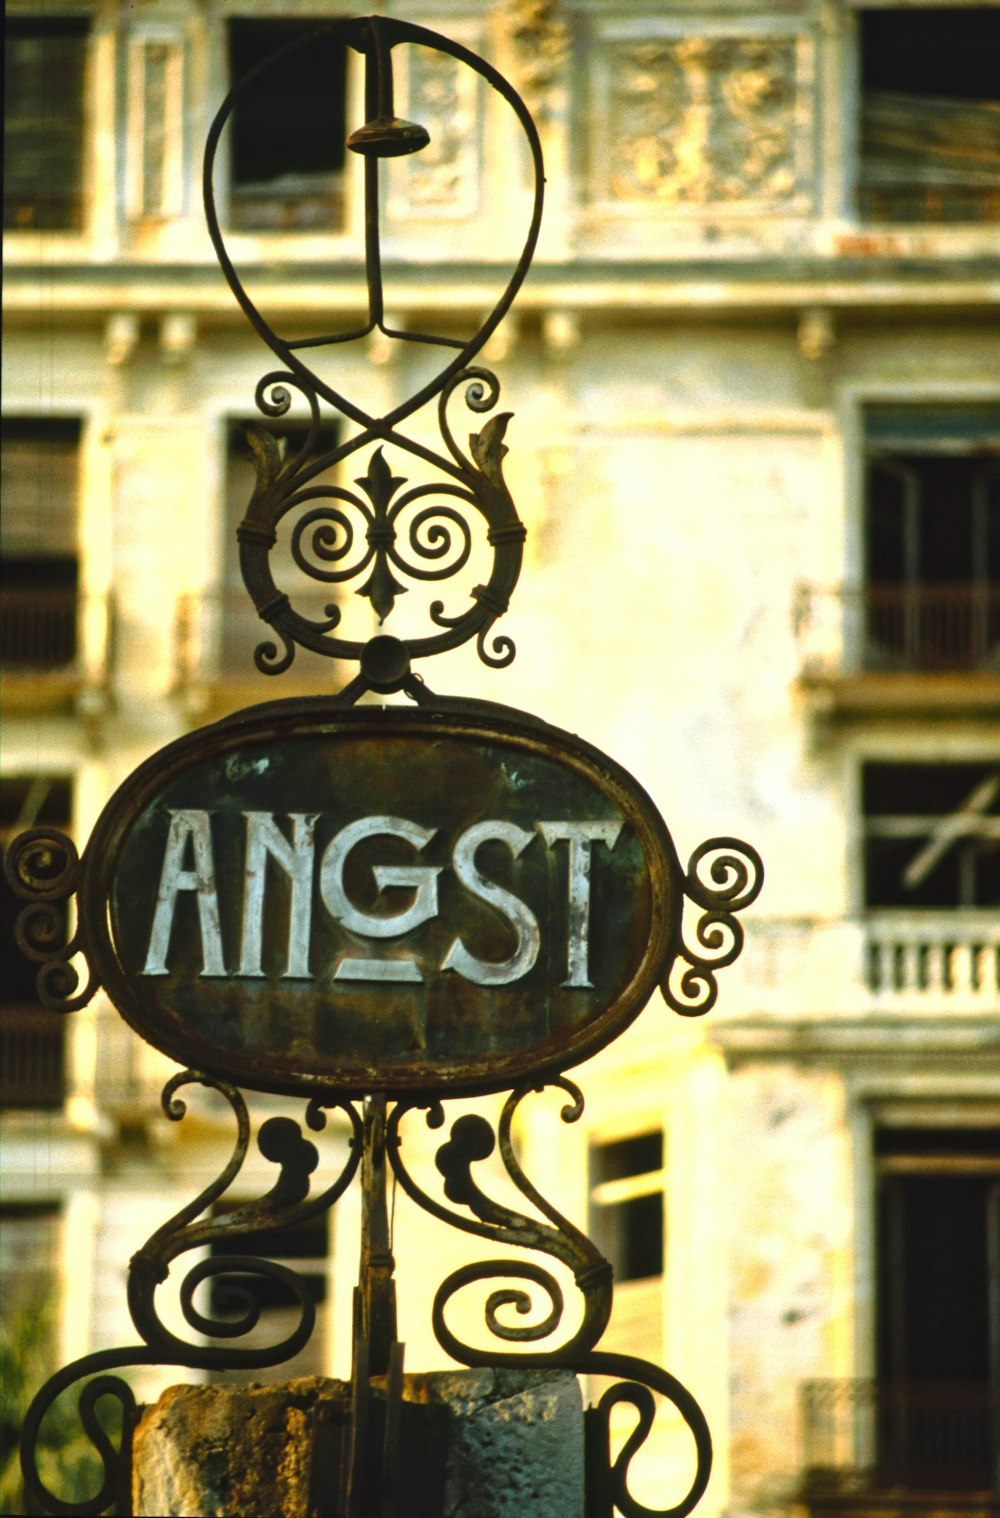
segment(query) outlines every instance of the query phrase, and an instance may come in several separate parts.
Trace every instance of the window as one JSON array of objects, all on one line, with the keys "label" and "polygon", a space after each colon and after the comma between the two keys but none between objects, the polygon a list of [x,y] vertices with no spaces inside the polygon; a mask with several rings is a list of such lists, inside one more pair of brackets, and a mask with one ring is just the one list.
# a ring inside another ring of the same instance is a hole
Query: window
[{"label": "window", "polygon": [[883,1129],[876,1134],[878,1225],[877,1367],[882,1393],[878,1431],[879,1461],[888,1478],[908,1487],[990,1489],[1000,1451],[1000,1428],[995,1421],[995,1398],[1000,1395],[1000,1279],[996,1257],[1000,1232],[1000,1127],[976,1129]]},{"label": "window", "polygon": [[592,1233],[595,1242],[613,1265],[616,1283],[659,1277],[663,1274],[664,1246],[663,1209],[663,1137],[660,1131],[654,1131],[595,1146],[591,1154]]},{"label": "window", "polygon": [[961,764],[871,763],[863,768],[863,797],[865,836],[865,900],[868,907],[953,908],[982,908],[1000,905],[1000,764]]},{"label": "window", "polygon": [[860,146],[859,209],[865,219],[896,222],[994,222],[1000,219],[1000,9],[995,5],[873,8],[860,12],[862,114]]},{"label": "window", "polygon": [[0,435],[0,475],[3,504],[0,529],[0,662],[7,669],[52,670],[72,665],[76,657],[78,572],[77,513],[80,424],[77,419],[4,418]]},{"label": "window", "polygon": [[593,1145],[590,1154],[590,1235],[613,1266],[615,1287],[611,1321],[601,1341],[601,1348],[621,1353],[637,1353],[656,1358],[663,1334],[664,1207],[663,1133],[656,1129]]},{"label": "window", "polygon": [[7,16],[5,27],[4,229],[79,230],[83,223],[84,83],[88,20],[61,16]]},{"label": "window", "polygon": [[[26,903],[12,892],[4,874],[0,874],[0,1065],[0,1106],[7,1108],[55,1108],[63,1103],[65,1083],[65,1014],[40,1007],[35,989],[38,965],[26,957],[17,946],[15,924]],[[71,784],[67,778],[12,776],[0,780],[0,845],[5,850],[15,835],[33,826],[47,824],[66,830],[70,826]]]},{"label": "window", "polygon": [[[230,127],[230,226],[243,231],[327,231],[340,229],[343,223],[343,176],[346,135],[345,114],[346,48],[322,35],[265,69],[237,101]],[[315,29],[315,23],[291,20],[236,18],[229,22],[229,70],[232,83],[298,37]]]},{"label": "window", "polygon": [[[329,1217],[328,1212],[292,1228],[256,1230],[213,1242],[210,1250],[213,1258],[241,1255],[265,1258],[288,1266],[302,1280],[308,1297],[317,1308],[316,1324],[312,1336],[297,1355],[281,1365],[283,1379],[322,1374],[325,1370],[325,1320],[328,1291]],[[260,1304],[260,1319],[251,1332],[228,1342],[238,1348],[260,1348],[276,1344],[288,1337],[299,1323],[301,1311],[292,1290],[283,1283],[268,1277],[235,1274],[211,1278],[209,1287],[211,1316],[221,1319],[231,1315],[243,1315],[246,1303],[236,1299],[234,1289],[244,1290]],[[260,1380],[261,1370],[234,1370],[215,1372],[214,1379],[231,1383],[246,1383]],[[230,1206],[216,1205],[213,1215],[220,1217],[240,1204]]]},{"label": "window", "polygon": [[865,411],[867,455],[865,498],[866,601],[865,661],[868,668],[938,671],[1000,668],[1000,404],[963,406],[872,406]]}]

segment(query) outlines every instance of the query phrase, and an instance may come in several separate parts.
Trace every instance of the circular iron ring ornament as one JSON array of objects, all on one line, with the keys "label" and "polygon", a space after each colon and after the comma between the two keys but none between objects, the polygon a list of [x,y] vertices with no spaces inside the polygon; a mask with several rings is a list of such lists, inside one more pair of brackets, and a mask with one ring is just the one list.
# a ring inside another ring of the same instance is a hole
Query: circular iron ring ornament
[{"label": "circular iron ring ornament", "polygon": [[[540,231],[544,180],[540,141],[527,107],[507,80],[483,59],[457,43],[423,27],[390,18],[370,17],[327,23],[288,43],[238,81],[223,103],[209,131],[204,160],[203,190],[208,228],[222,271],[243,313],[284,367],[265,376],[257,386],[257,406],[266,417],[284,417],[297,390],[311,414],[306,442],[293,459],[283,459],[275,439],[263,426],[247,432],[257,468],[257,486],[238,534],[242,575],[257,611],[281,642],[262,642],[254,656],[259,670],[275,675],[290,667],[297,644],[325,656],[361,661],[360,688],[388,692],[408,688],[411,660],[452,649],[474,637],[483,662],[501,668],[515,657],[509,637],[486,642],[493,623],[505,612],[520,571],[525,532],[502,477],[503,437],[510,413],[495,414],[469,440],[468,452],[457,445],[445,412],[452,396],[461,388],[472,412],[490,412],[500,397],[495,375],[472,363],[509,309],[527,273]],[[298,339],[280,337],[250,298],[226,250],[215,202],[214,167],[221,135],[242,95],[262,73],[322,35],[335,39],[365,58],[365,125],[350,135],[347,146],[364,156],[367,321],[351,331]],[[495,307],[466,343],[440,334],[393,330],[385,320],[380,234],[379,159],[420,150],[429,138],[423,128],[394,117],[391,51],[400,44],[418,45],[458,60],[486,81],[513,111],[528,144],[535,181],[526,235],[517,263]],[[438,601],[430,606],[430,620],[439,629],[426,637],[392,640],[391,654],[383,634],[377,654],[368,654],[370,644],[336,635],[341,611],[333,599],[318,622],[297,612],[287,591],[275,582],[270,561],[278,525],[290,510],[309,505],[308,517],[293,529],[293,558],[299,570],[326,584],[339,583],[371,569],[362,589],[383,622],[401,589],[393,569],[419,580],[445,579],[459,571],[468,556],[469,530],[455,499],[482,517],[494,561],[486,584],[473,588],[469,608],[456,615]],[[394,339],[449,347],[458,351],[432,380],[382,417],[375,418],[330,385],[302,360],[301,351],[358,340],[377,330]],[[447,483],[420,486],[392,499],[401,484],[377,447],[359,481],[368,501],[346,488],[311,484],[318,474],[370,443],[398,446],[446,475]],[[437,396],[444,455],[397,432],[397,425]],[[362,429],[347,442],[323,455],[317,451],[322,399]],[[396,544],[397,519],[406,504],[420,497],[430,501],[408,525],[408,557]],[[346,564],[356,535],[347,508],[365,532],[367,548],[354,566]],[[302,547],[307,526],[312,561]]]},{"label": "circular iron ring ornament", "polygon": [[505,1090],[575,1065],[616,1037],[636,1017],[669,969],[679,945],[684,874],[668,831],[649,797],[625,770],[590,745],[511,708],[456,700],[422,708],[338,706],[326,697],[254,707],[180,739],[155,755],[123,784],[102,813],[87,849],[79,898],[93,972],[129,1025],[167,1056],[249,1089],[308,1096],[384,1091],[391,1097],[437,1097]]}]

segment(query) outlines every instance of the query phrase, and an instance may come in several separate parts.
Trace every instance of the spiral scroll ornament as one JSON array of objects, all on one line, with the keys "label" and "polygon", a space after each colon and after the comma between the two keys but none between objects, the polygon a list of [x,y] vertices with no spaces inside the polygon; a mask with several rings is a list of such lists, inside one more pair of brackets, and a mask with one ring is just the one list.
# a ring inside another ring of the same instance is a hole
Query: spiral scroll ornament
[{"label": "spiral scroll ornament", "polygon": [[[403,1190],[422,1208],[452,1226],[489,1240],[492,1244],[541,1251],[569,1268],[583,1300],[583,1320],[569,1341],[543,1354],[545,1364],[594,1345],[605,1329],[611,1310],[611,1267],[590,1240],[547,1201],[528,1178],[515,1155],[511,1126],[522,1101],[536,1088],[520,1087],[510,1094],[502,1111],[496,1134],[487,1119],[475,1114],[462,1115],[452,1126],[448,1139],[438,1149],[435,1163],[444,1183],[444,1198],[467,1210],[462,1213],[437,1201],[416,1183],[402,1159],[399,1125],[406,1106],[398,1106],[390,1119],[387,1150],[392,1168]],[[456,1269],[440,1284],[431,1315],[437,1340],[455,1359],[472,1366],[505,1363],[493,1346],[480,1349],[459,1340],[446,1324],[447,1303],[462,1289],[475,1282],[519,1281],[519,1286],[499,1285],[489,1294],[483,1312],[490,1335],[503,1341],[537,1342],[556,1332],[563,1316],[563,1291],[552,1273],[534,1261],[493,1259]],[[496,1201],[481,1189],[472,1171],[475,1164],[490,1157],[497,1147],[506,1173],[519,1192],[542,1214],[543,1221]],[[576,1122],[583,1111],[582,1092],[564,1076],[550,1083],[570,1097],[561,1110],[563,1122]],[[427,1120],[433,1127],[444,1121],[441,1107],[431,1107]],[[541,1311],[523,1283],[539,1288],[544,1295]],[[511,1311],[529,1322],[519,1323],[509,1317]]]},{"label": "spiral scroll ornament", "polygon": [[[3,859],[6,878],[15,896],[30,903],[20,912],[15,925],[15,937],[22,954],[39,965],[35,984],[39,1002],[47,1011],[76,1012],[90,1001],[100,984],[91,967],[86,925],[81,914],[74,932],[68,930],[70,904],[83,882],[84,866],[71,839],[51,827],[35,827],[16,836]],[[82,989],[74,958],[82,959],[88,971]]]},{"label": "spiral scroll ornament", "polygon": [[703,911],[694,928],[694,944],[682,934],[676,959],[661,983],[661,991],[670,1008],[684,1016],[703,1015],[715,1005],[718,995],[717,973],[737,960],[744,944],[744,930],[736,915],[754,902],[763,886],[764,872],[761,857],[751,845],[729,836],[704,841],[692,854],[684,884],[685,898]]},{"label": "spiral scroll ornament", "polygon": [[[432,631],[425,637],[397,641],[407,676],[411,661],[454,648],[474,637],[483,660],[498,668],[515,656],[510,639],[488,639],[493,623],[505,613],[520,571],[525,532],[503,478],[504,435],[511,413],[498,413],[469,438],[468,454],[457,445],[446,410],[456,391],[463,388],[465,404],[474,412],[489,411],[499,399],[499,384],[491,371],[471,367],[453,376],[440,396],[439,421],[448,454],[436,454],[392,430],[385,439],[395,448],[435,465],[439,479],[410,485],[380,443],[368,457],[366,472],[355,479],[353,486],[314,483],[318,477],[355,453],[370,434],[328,451],[315,450],[321,420],[316,392],[291,373],[270,373],[258,385],[258,405],[267,417],[286,414],[296,389],[310,406],[311,423],[303,447],[283,458],[277,438],[262,425],[246,428],[257,475],[256,488],[237,532],[242,573],[258,612],[280,641],[264,640],[255,651],[255,664],[264,673],[278,674],[290,667],[297,645],[334,658],[363,660],[367,644],[341,636],[342,609],[333,597],[346,586],[370,603],[381,625],[387,621],[409,582],[444,582],[460,574],[469,562],[477,532],[493,553],[488,581],[471,589],[468,604],[456,610],[437,599],[428,608]],[[295,606],[294,590],[276,582],[271,554],[286,518],[290,528],[291,560],[303,581],[330,587],[331,599],[320,620],[304,616]]]},{"label": "spiral scroll ornament", "polygon": [[[264,1196],[213,1217],[210,1210],[237,1179],[250,1150],[251,1118],[239,1089],[196,1070],[175,1073],[162,1090],[162,1108],[169,1121],[180,1122],[188,1108],[179,1091],[194,1084],[221,1095],[232,1111],[236,1129],[232,1151],[221,1171],[198,1195],[152,1235],[130,1261],[127,1293],[130,1314],[142,1343],[87,1355],[52,1376],[35,1398],[25,1418],[21,1442],[22,1473],[33,1512],[61,1515],[130,1511],[129,1484],[130,1439],[139,1411],[127,1382],[107,1371],[171,1365],[201,1370],[262,1369],[284,1363],[307,1343],[315,1325],[315,1308],[302,1278],[285,1264],[247,1253],[204,1254],[187,1269],[178,1286],[182,1316],[196,1337],[189,1341],[169,1330],[157,1312],[156,1295],[179,1256],[263,1230],[293,1227],[331,1208],[355,1178],[361,1159],[361,1121],[348,1101],[313,1099],[306,1108],[305,1123],[313,1132],[323,1128],[332,1109],[346,1117],[350,1133],[344,1165],[329,1185],[312,1196],[311,1179],[319,1160],[315,1145],[303,1135],[299,1122],[287,1117],[270,1117],[261,1124],[256,1141],[261,1154],[278,1168],[274,1184]],[[38,1470],[37,1449],[42,1421],[56,1400],[77,1383],[83,1383],[78,1405],[82,1427],[101,1461],[102,1481],[92,1498],[79,1502],[66,1502],[46,1487]],[[243,1348],[236,1342],[250,1333],[261,1319],[257,1286],[279,1281],[297,1309],[298,1319],[291,1331],[272,1345]],[[199,1309],[195,1293],[209,1281],[225,1285],[223,1317]],[[114,1398],[121,1408],[122,1434],[117,1447],[100,1420],[97,1403]]]}]

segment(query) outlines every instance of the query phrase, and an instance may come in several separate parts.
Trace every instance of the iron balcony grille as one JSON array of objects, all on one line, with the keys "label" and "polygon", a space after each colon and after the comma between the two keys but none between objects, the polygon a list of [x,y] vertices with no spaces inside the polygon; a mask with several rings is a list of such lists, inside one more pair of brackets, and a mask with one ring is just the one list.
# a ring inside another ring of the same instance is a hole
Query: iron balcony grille
[{"label": "iron balcony grille", "polygon": [[0,660],[4,667],[27,669],[61,669],[72,665],[76,658],[78,595],[73,587],[60,588],[5,588],[0,599]]},{"label": "iron balcony grille", "polygon": [[102,663],[109,658],[112,610],[110,598],[98,596],[82,596],[72,587],[5,587],[0,594],[0,665],[9,672],[67,671],[86,662],[89,668],[99,654]]},{"label": "iron balcony grille", "polygon": [[875,1380],[813,1380],[803,1385],[803,1405],[805,1441],[803,1487],[805,1495],[885,1491],[1000,1492],[1000,1390],[975,1382],[919,1383],[892,1383]]},{"label": "iron balcony grille", "polygon": [[798,587],[794,623],[809,666],[832,673],[864,671],[948,673],[1000,670],[1000,584],[925,585],[920,584],[825,588],[809,585]]},{"label": "iron balcony grille", "polygon": [[0,1105],[4,1108],[59,1108],[64,1101],[66,1072],[65,1047],[66,1019],[64,1014],[47,1010],[35,1004],[0,1004]]}]

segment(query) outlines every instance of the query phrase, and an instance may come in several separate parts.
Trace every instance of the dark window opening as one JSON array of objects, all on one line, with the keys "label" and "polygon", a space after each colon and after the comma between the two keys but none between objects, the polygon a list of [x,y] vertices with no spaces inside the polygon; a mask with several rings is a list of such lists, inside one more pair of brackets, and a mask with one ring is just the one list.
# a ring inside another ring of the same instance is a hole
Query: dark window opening
[{"label": "dark window opening", "polygon": [[[235,229],[261,231],[337,231],[343,224],[343,179],[346,132],[345,104],[346,48],[322,33],[264,70],[246,89],[235,106],[230,131],[230,223]],[[232,84],[292,41],[315,31],[316,23],[292,20],[236,18],[229,22],[229,71]]]},{"label": "dark window opening", "polygon": [[[234,1256],[247,1256],[275,1262],[292,1270],[300,1282],[306,1298],[318,1311],[312,1336],[300,1352],[281,1367],[284,1378],[324,1372],[324,1317],[328,1294],[329,1218],[327,1213],[291,1227],[252,1230],[214,1240],[210,1246],[211,1259],[221,1261]],[[302,1317],[295,1290],[277,1278],[236,1271],[211,1276],[206,1287],[211,1317],[231,1321],[246,1315],[248,1298],[260,1306],[260,1319],[249,1333],[229,1342],[244,1348],[259,1348],[279,1343],[293,1332]],[[213,1379],[240,1384],[260,1380],[260,1370],[213,1372]],[[239,1204],[217,1204],[212,1213],[217,1220],[235,1211]]]},{"label": "dark window opening", "polygon": [[0,661],[7,669],[54,670],[71,665],[76,658],[79,565],[77,543],[77,518],[80,424],[77,419],[4,418],[0,435],[0,473],[3,507],[0,517]]},{"label": "dark window opening", "polygon": [[11,230],[79,230],[83,225],[84,81],[89,20],[62,16],[8,16],[5,21],[4,229]]},{"label": "dark window opening", "polygon": [[867,907],[940,908],[980,908],[1000,905],[1000,766],[988,764],[870,764],[864,765],[862,787],[865,830],[865,899]]},{"label": "dark window opening", "polygon": [[882,1392],[878,1430],[879,1464],[885,1482],[925,1488],[990,1488],[1000,1447],[996,1417],[1000,1395],[1000,1281],[997,1271],[1000,1242],[1000,1128],[964,1131],[885,1130],[877,1136],[878,1218],[877,1370]]},{"label": "dark window opening", "polygon": [[1000,220],[1000,9],[994,5],[965,7],[893,7],[865,9],[860,16],[862,108],[858,210],[868,219],[898,222],[991,222]]},{"label": "dark window opening", "polygon": [[663,1132],[651,1132],[596,1146],[591,1151],[591,1225],[594,1241],[612,1264],[616,1281],[623,1282],[661,1276],[664,1268],[663,1167]]},{"label": "dark window opening", "polygon": [[10,1348],[25,1350],[42,1364],[48,1364],[54,1350],[53,1300],[58,1288],[58,1250],[61,1210],[56,1202],[5,1202],[0,1209],[0,1288],[3,1294],[5,1321],[13,1333]]},{"label": "dark window opening", "polygon": [[[54,1108],[61,1105],[65,1095],[65,1014],[45,1009],[39,1001],[36,988],[39,965],[23,954],[17,942],[15,923],[28,904],[14,893],[4,874],[0,873],[0,1106],[6,1108]],[[71,782],[66,778],[11,776],[0,781],[0,843],[5,851],[15,835],[32,827],[46,825],[68,831],[71,821]],[[55,905],[63,941],[68,930],[64,905]]]},{"label": "dark window opening", "polygon": [[865,503],[866,594],[865,661],[868,668],[941,671],[1000,667],[1000,407],[936,408],[870,407],[866,419],[868,450]]}]

